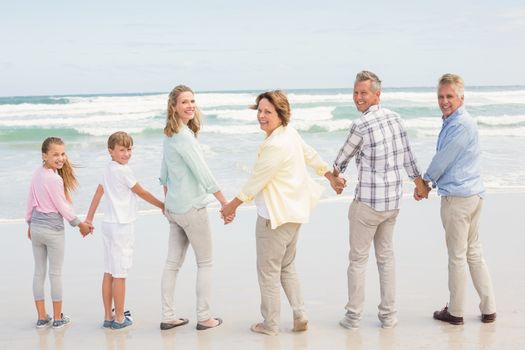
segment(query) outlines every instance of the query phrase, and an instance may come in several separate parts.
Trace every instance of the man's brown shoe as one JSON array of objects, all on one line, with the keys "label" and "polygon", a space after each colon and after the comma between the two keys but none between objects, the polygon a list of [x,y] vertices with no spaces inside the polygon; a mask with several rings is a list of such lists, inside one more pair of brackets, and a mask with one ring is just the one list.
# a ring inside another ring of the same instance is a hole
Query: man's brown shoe
[{"label": "man's brown shoe", "polygon": [[491,323],[495,321],[496,319],[496,313],[491,313],[493,314],[482,314],[481,321],[484,323]]},{"label": "man's brown shoe", "polygon": [[442,310],[434,312],[433,317],[434,319],[449,323],[455,325],[462,325],[464,324],[463,319],[463,317],[458,317],[451,315],[448,311],[448,306],[445,306]]}]

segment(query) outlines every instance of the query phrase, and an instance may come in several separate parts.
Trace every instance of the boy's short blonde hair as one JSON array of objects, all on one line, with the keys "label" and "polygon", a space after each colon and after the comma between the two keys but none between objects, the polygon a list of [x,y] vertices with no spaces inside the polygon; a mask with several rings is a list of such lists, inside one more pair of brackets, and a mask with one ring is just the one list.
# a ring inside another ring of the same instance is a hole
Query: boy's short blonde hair
[{"label": "boy's short blonde hair", "polygon": [[115,147],[117,145],[129,148],[129,147],[133,146],[133,140],[131,136],[125,132],[121,131],[119,131],[110,135],[108,139],[107,144],[108,148],[113,150]]}]

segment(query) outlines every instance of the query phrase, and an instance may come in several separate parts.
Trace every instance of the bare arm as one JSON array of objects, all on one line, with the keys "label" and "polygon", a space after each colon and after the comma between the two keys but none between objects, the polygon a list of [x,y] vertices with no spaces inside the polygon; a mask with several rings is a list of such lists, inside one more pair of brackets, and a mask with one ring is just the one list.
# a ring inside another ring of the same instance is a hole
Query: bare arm
[{"label": "bare arm", "polygon": [[221,191],[216,191],[218,192],[213,193],[214,197],[218,200],[222,207],[228,203]]},{"label": "bare arm", "polygon": [[102,185],[99,184],[93,197],[86,217],[85,222],[91,225],[96,211],[99,205],[101,199],[104,193],[104,189],[103,189]]},{"label": "bare arm", "polygon": [[146,190],[137,182],[131,189],[132,191],[144,200],[153,205],[161,209],[162,210],[164,210],[164,203],[158,199],[149,192]]}]

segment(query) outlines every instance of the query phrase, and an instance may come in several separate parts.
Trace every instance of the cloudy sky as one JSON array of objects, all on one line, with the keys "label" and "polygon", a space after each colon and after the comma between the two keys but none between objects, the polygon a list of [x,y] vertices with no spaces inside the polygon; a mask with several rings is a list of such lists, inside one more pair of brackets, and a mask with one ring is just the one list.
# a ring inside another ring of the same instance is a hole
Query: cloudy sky
[{"label": "cloudy sky", "polygon": [[233,90],[279,88],[332,88],[351,87],[354,76],[359,70],[368,69],[377,73],[387,87],[434,86],[439,76],[446,72],[457,72],[465,78],[467,85],[525,85],[525,3],[521,0],[476,1],[462,0],[427,1],[423,0],[317,1],[274,0],[204,1],[113,0],[59,1],[2,1],[0,16],[0,96],[96,93],[165,92],[181,82],[198,90]]}]

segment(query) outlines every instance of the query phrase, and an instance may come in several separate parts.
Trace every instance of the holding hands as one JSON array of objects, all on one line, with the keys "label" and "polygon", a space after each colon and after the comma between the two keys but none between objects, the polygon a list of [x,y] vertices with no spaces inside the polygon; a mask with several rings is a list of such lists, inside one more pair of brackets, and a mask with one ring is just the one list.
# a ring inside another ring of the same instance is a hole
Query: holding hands
[{"label": "holding hands", "polygon": [[82,237],[86,237],[87,235],[91,233],[92,234],[94,230],[94,227],[90,221],[89,223],[86,219],[86,221],[80,223],[79,226],[79,230],[82,236]]},{"label": "holding hands", "polygon": [[223,204],[221,209],[220,211],[221,215],[221,219],[225,220],[224,221],[224,224],[228,224],[232,222],[235,217],[238,206],[242,204],[242,200],[241,202],[236,196],[233,200],[228,203]]},{"label": "holding hands", "polygon": [[334,169],[333,172],[327,172],[326,171],[325,176],[329,181],[331,186],[337,194],[341,194],[343,190],[346,185],[346,180],[338,171]]},{"label": "holding hands", "polygon": [[229,224],[229,223],[233,222],[234,219],[236,214],[234,209],[232,213],[230,206],[225,210],[229,203],[225,201],[221,203],[220,215],[222,220],[223,220],[225,225]]},{"label": "holding hands", "polygon": [[427,199],[428,198],[428,194],[431,190],[431,187],[429,186],[429,182],[425,181],[419,176],[414,180],[416,187],[414,188],[414,192],[413,196],[416,201],[419,201],[423,199],[423,198]]}]

